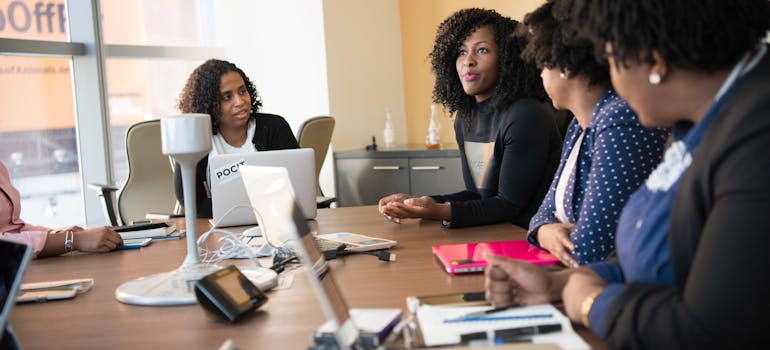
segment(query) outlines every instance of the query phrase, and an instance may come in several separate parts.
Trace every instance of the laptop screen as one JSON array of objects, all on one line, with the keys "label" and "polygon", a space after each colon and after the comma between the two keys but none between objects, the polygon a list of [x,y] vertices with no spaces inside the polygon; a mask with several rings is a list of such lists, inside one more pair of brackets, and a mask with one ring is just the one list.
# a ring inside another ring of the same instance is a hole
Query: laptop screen
[{"label": "laptop screen", "polygon": [[350,317],[347,306],[333,275],[330,267],[327,263],[296,202],[292,185],[289,179],[288,171],[284,168],[272,167],[241,166],[240,170],[251,205],[258,211],[257,219],[266,239],[274,245],[287,245],[295,250],[303,264],[311,274],[311,284],[327,319],[333,323],[338,344],[343,348],[350,347],[359,335]]},{"label": "laptop screen", "polygon": [[[347,306],[338,287],[330,268],[321,251],[314,237],[310,232],[304,220],[294,215],[294,220],[299,230],[300,240],[302,247],[306,253],[308,262],[312,263],[312,269],[313,273],[319,280],[337,321],[341,324],[350,319]],[[295,205],[295,211],[297,210]]]},{"label": "laptop screen", "polygon": [[32,250],[28,245],[2,240],[0,240],[0,268],[2,271],[0,278],[0,338],[5,328],[10,312],[15,302],[15,298],[22,280],[24,272],[32,254]]}]

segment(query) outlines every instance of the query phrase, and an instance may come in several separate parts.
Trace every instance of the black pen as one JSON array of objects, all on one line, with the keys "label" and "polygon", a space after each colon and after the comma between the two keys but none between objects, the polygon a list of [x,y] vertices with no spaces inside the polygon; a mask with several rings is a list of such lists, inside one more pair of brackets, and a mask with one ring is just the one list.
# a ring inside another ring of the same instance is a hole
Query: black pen
[{"label": "black pen", "polygon": [[461,342],[468,345],[483,344],[496,345],[513,342],[522,342],[531,341],[532,336],[549,333],[558,332],[562,330],[561,324],[547,324],[541,325],[522,327],[484,332],[478,332],[463,334],[461,336]]},{"label": "black pen", "polygon": [[469,313],[462,316],[463,318],[472,317],[476,317],[483,316],[503,311],[507,310],[521,307],[521,305],[509,305],[511,306],[499,307],[498,307],[482,311],[474,312]]}]

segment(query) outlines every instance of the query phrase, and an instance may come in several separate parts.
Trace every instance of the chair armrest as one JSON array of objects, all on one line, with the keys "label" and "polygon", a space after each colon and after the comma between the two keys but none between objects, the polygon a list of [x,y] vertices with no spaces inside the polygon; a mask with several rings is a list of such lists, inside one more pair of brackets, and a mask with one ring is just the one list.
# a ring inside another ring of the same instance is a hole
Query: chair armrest
[{"label": "chair armrest", "polygon": [[337,199],[338,198],[334,197],[316,196],[317,209],[318,208],[329,208],[331,204],[337,201]]},{"label": "chair armrest", "polygon": [[111,186],[101,184],[97,184],[89,183],[88,187],[96,191],[97,192],[97,196],[102,198],[102,205],[105,216],[105,218],[111,226],[118,226],[122,225],[122,222],[116,214],[115,204],[114,203],[112,194],[118,190],[118,188]]},{"label": "chair armrest", "polygon": [[89,188],[94,190],[98,192],[99,194],[104,195],[110,193],[112,193],[118,191],[118,188],[111,186],[101,184],[89,183],[88,186]]}]

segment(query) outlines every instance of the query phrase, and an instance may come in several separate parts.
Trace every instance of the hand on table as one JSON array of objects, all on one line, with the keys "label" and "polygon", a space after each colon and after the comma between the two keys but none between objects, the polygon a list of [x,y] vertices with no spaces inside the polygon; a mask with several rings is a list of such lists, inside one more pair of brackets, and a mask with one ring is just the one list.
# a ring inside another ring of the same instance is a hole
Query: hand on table
[{"label": "hand on table", "polygon": [[[417,197],[401,194],[397,194],[381,199],[379,208],[381,213],[393,222],[400,223],[401,219],[410,218],[417,218],[441,220],[447,220],[451,219],[451,207],[448,203],[444,204],[437,203],[433,198],[427,196]],[[387,200],[394,196],[393,200]]]},{"label": "hand on table", "polygon": [[123,243],[121,236],[114,231],[105,227],[100,227],[89,229],[83,229],[77,226],[77,229],[71,228],[74,233],[74,249],[86,252],[110,252]]}]

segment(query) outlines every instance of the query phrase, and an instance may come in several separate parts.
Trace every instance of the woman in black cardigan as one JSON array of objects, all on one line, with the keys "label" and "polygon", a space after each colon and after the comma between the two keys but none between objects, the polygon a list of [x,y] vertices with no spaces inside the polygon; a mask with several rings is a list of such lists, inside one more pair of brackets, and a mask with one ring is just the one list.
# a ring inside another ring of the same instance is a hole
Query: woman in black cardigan
[{"label": "woman in black cardigan", "polygon": [[[254,85],[241,69],[232,63],[222,60],[210,59],[195,69],[189,77],[180,95],[178,107],[184,113],[203,113],[211,115],[212,129],[212,150],[209,156],[213,154],[247,153],[251,152],[298,148],[298,143],[288,123],[278,115],[258,113],[262,103]],[[199,161],[196,168],[195,184],[197,208],[197,217],[211,219],[212,215],[208,160],[208,156]],[[177,170],[175,174],[175,188],[177,199],[183,204],[181,173]]]}]

